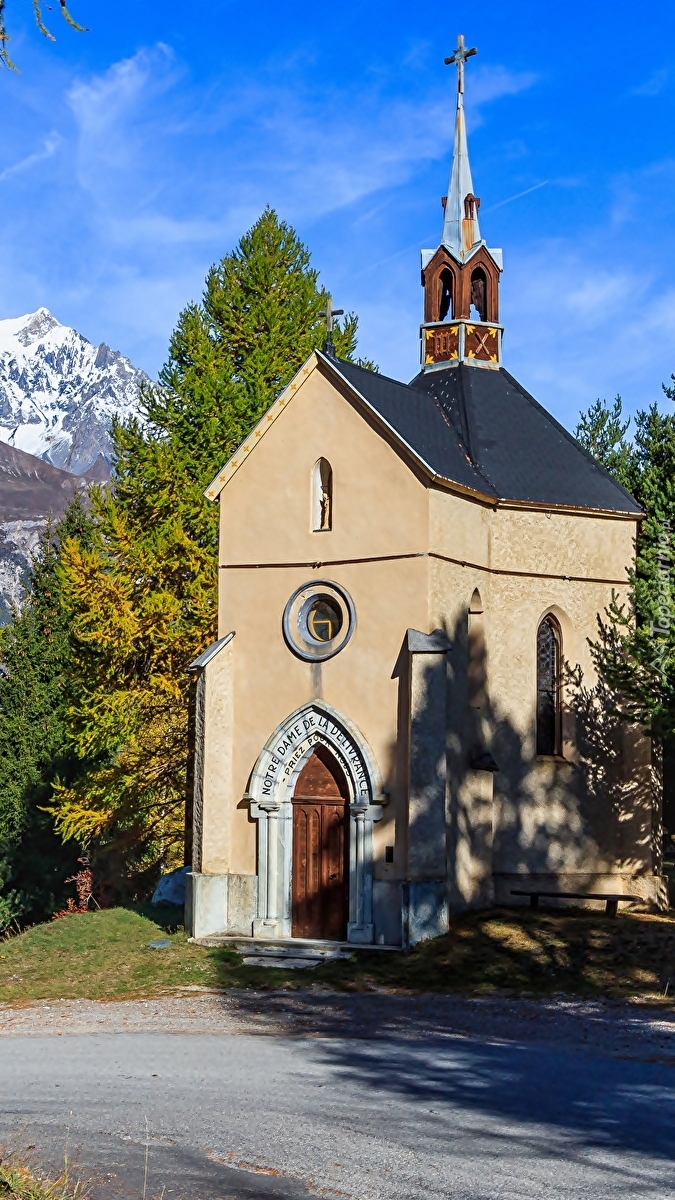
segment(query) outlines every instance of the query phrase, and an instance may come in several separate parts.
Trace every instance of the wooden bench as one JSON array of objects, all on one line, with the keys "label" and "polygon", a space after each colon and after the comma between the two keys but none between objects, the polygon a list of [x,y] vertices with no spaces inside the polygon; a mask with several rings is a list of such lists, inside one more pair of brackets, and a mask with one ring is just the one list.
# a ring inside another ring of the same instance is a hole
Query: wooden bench
[{"label": "wooden bench", "polygon": [[529,897],[530,901],[530,908],[539,908],[539,898],[599,900],[605,902],[607,915],[614,919],[617,915],[619,901],[633,902],[640,898],[635,896],[618,894],[566,892],[537,890],[529,890],[511,889],[511,895]]}]

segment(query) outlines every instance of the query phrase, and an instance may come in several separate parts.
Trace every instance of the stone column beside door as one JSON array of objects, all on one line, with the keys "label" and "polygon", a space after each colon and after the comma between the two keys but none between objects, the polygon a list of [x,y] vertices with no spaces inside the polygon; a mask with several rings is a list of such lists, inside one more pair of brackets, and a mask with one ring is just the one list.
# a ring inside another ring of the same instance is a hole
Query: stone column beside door
[{"label": "stone column beside door", "polygon": [[408,771],[407,887],[404,891],[403,943],[412,944],[442,934],[448,930],[448,897],[446,851],[446,802],[447,780],[446,746],[447,732],[447,656],[452,644],[442,631],[427,634],[408,629],[407,644],[409,659],[409,738]]}]

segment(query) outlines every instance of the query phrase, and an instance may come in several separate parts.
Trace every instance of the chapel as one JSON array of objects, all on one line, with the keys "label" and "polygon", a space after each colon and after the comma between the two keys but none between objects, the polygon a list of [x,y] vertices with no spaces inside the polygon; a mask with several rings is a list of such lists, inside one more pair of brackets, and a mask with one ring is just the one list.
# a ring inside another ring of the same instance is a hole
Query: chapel
[{"label": "chapel", "polygon": [[621,893],[652,905],[666,904],[659,860],[659,811],[646,737],[613,719],[587,645],[613,593],[625,598],[641,512],[637,503],[503,366],[500,296],[503,255],[482,238],[468,154],[464,107],[464,63],[474,52],[460,39],[449,62],[457,68],[454,150],[439,245],[421,252],[423,309],[419,373],[407,384],[335,357],[329,304],[325,350],[314,352],[207,489],[207,498],[220,506],[219,639],[190,664],[195,684],[194,790],[186,923],[194,939],[223,936],[405,946],[447,931],[450,915],[465,908],[526,902],[523,891]]}]

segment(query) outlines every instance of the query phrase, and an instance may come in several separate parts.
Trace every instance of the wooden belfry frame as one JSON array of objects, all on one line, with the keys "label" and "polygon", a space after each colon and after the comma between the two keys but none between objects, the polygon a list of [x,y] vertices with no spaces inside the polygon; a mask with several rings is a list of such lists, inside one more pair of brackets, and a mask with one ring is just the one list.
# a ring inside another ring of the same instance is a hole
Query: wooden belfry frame
[{"label": "wooden belfry frame", "polygon": [[[486,280],[486,308],[485,321],[492,323],[499,323],[499,269],[485,246],[480,246],[467,262],[460,264],[444,246],[440,246],[422,272],[422,285],[424,289],[424,323],[471,319],[472,279],[477,270],[482,270]],[[447,271],[452,279],[452,303],[447,313],[441,318],[441,304]]]}]

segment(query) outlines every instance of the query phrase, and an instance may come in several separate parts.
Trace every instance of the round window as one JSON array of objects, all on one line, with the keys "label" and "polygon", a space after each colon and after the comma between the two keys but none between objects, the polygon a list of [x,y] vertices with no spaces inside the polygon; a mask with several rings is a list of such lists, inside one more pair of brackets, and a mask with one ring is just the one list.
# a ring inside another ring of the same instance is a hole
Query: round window
[{"label": "round window", "polygon": [[286,605],[283,616],[283,630],[285,639],[290,649],[297,655],[307,661],[323,661],[335,655],[348,643],[355,626],[355,610],[350,596],[343,588],[327,581],[317,581],[306,585],[294,592]]}]

